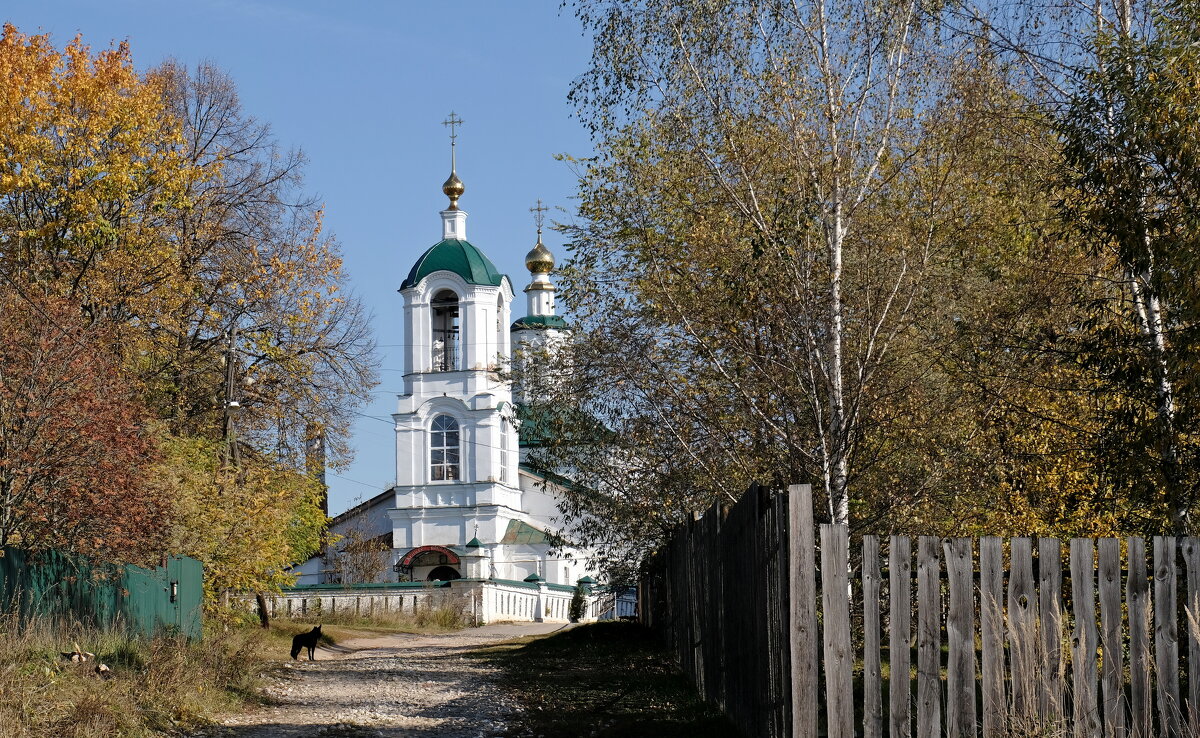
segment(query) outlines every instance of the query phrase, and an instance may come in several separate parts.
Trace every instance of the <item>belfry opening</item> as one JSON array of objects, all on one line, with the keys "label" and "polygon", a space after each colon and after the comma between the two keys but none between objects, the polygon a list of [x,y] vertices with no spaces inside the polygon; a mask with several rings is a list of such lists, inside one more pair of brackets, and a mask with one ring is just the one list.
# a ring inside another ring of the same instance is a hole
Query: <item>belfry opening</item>
[{"label": "belfry opening", "polygon": [[434,371],[458,371],[460,329],[459,316],[459,298],[453,291],[446,289],[437,293],[431,302],[432,318],[432,365]]}]

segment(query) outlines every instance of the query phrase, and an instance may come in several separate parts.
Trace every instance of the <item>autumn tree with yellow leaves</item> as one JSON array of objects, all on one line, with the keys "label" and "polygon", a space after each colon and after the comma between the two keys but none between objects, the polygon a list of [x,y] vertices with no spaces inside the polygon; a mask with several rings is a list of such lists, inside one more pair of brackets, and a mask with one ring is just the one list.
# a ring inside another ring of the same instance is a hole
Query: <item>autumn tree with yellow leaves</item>
[{"label": "autumn tree with yellow leaves", "polygon": [[[962,8],[905,3],[594,1],[573,6],[596,40],[592,62],[572,94],[595,139],[597,156],[573,162],[580,172],[579,217],[565,225],[572,256],[561,272],[564,299],[578,326],[564,361],[574,381],[531,417],[559,426],[559,438],[535,453],[535,460],[580,482],[567,496],[567,526],[581,539],[612,550],[643,547],[700,508],[735,499],[752,479],[777,486],[806,481],[824,493],[823,517],[861,531],[957,534],[1113,535],[1185,530],[1196,501],[1192,339],[1195,283],[1191,159],[1194,8],[1174,2],[1154,13],[1124,2],[1050,8],[1036,0]],[[1135,59],[1121,38],[1157,39]]]},{"label": "autumn tree with yellow leaves", "polygon": [[[213,587],[259,589],[282,583],[287,565],[304,559],[321,545],[321,492],[305,472],[304,443],[316,434],[327,439],[334,463],[347,460],[348,415],[375,382],[374,348],[361,304],[347,292],[336,240],[322,229],[320,208],[303,190],[302,154],[280,150],[268,127],[242,112],[233,80],[209,64],[190,71],[173,64],[139,73],[126,43],[95,53],[78,38],[59,51],[47,35],[26,36],[7,24],[0,39],[0,286],[7,308],[0,319],[16,327],[39,319],[48,304],[73,310],[72,321],[45,321],[45,331],[68,324],[102,339],[91,348],[130,391],[113,397],[144,409],[138,437],[147,443],[146,465],[131,465],[144,489],[156,490],[169,504],[148,510],[147,529],[176,552],[200,557]],[[50,467],[41,482],[43,495],[70,483],[73,466]],[[111,559],[131,556],[136,546],[111,545],[104,551]]]}]

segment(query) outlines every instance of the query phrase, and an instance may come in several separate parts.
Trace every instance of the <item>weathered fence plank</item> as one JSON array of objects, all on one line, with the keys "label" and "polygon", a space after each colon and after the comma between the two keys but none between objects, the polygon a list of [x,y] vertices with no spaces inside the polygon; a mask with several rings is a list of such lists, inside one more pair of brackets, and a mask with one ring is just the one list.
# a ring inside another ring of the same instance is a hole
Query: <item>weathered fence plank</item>
[{"label": "weathered fence plank", "polygon": [[1002,540],[998,537],[985,537],[980,540],[980,598],[982,665],[982,723],[984,736],[1000,735],[1006,728],[1007,707],[1004,680],[1003,575]]},{"label": "weathered fence plank", "polygon": [[815,576],[815,535],[811,485],[792,485],[789,489],[789,569],[791,622],[790,627],[792,735],[798,738],[817,738],[818,714],[818,650],[819,636],[817,632]]},{"label": "weathered fence plank", "polygon": [[1148,738],[1152,736],[1152,713],[1150,679],[1149,637],[1150,617],[1149,583],[1147,575],[1144,539],[1137,537],[1127,538],[1128,571],[1126,585],[1126,601],[1128,613],[1129,637],[1130,701],[1130,738]]},{"label": "weathered fence plank", "polygon": [[1097,682],[1097,639],[1094,579],[1095,571],[1093,539],[1076,539],[1070,541],[1072,610],[1075,626],[1072,641],[1072,656],[1073,734],[1078,738],[1099,738],[1100,726],[1096,694]]},{"label": "weathered fence plank", "polygon": [[1176,613],[1176,542],[1174,537],[1155,537],[1153,541],[1154,551],[1154,634],[1157,695],[1160,735],[1172,737],[1181,735],[1181,720],[1178,675],[1178,637]]},{"label": "weathered fence plank", "polygon": [[1008,597],[1008,626],[1011,672],[1012,707],[1011,724],[1022,731],[1032,727],[1037,709],[1037,698],[1039,678],[1035,654],[1038,637],[1036,600],[1035,596],[1032,561],[1032,543],[1030,538],[1012,538],[1010,544],[1010,573]]},{"label": "weathered fence plank", "polygon": [[1200,624],[1200,538],[1189,537],[1183,539],[1182,548],[1186,574],[1185,626],[1188,636],[1188,657],[1187,666],[1189,677],[1188,681],[1187,716],[1190,736],[1200,736],[1200,678],[1196,678],[1196,672],[1200,665]]},{"label": "weathered fence plank", "polygon": [[[722,709],[748,735],[778,738],[793,734],[789,687],[790,637],[788,530],[788,497],[754,484],[727,512],[717,505],[683,524],[647,565],[647,575],[640,588],[640,612],[647,624],[661,631],[669,652],[707,700]],[[810,555],[816,548],[810,526],[806,542]],[[816,689],[808,704],[817,707]],[[815,579],[815,567],[807,567],[808,574]]]},{"label": "weathered fence plank", "polygon": [[1103,722],[1104,733],[1107,738],[1122,738],[1125,734],[1125,705],[1123,681],[1123,648],[1121,593],[1121,572],[1120,539],[1104,538],[1098,541],[1098,582],[1100,605],[1101,629],[1100,641],[1103,658],[1102,688]]},{"label": "weathered fence plank", "polygon": [[1040,538],[1038,542],[1039,593],[1042,670],[1043,679],[1039,709],[1042,722],[1048,726],[1061,725],[1064,715],[1063,702],[1064,686],[1062,650],[1062,611],[1061,542],[1054,538]]},{"label": "weathered fence plank", "polygon": [[[780,738],[784,736],[847,738],[972,738],[983,736],[1049,735],[1088,738],[1200,736],[1200,681],[1187,672],[1200,668],[1200,630],[1189,627],[1200,614],[1200,538],[1156,537],[1151,575],[1142,538],[1070,541],[1070,581],[1063,581],[1063,544],[1050,537],[1033,540],[1015,537],[1009,544],[1006,587],[1005,542],[995,536],[978,539],[978,584],[973,555],[974,539],[922,537],[918,541],[915,602],[912,583],[912,541],[895,535],[888,540],[886,595],[878,536],[863,536],[860,575],[851,570],[848,528],[838,525],[814,526],[810,490],[794,486],[787,497],[755,485],[728,511],[716,506],[684,524],[656,555],[641,586],[644,620],[662,631],[670,651],[707,700],[725,710],[746,735]],[[888,627],[888,694],[884,696],[882,627]],[[1064,601],[1070,606],[1071,637],[1064,653]],[[853,682],[857,649],[862,649],[862,688]],[[1179,582],[1178,557],[1182,557],[1187,580]],[[910,653],[915,638],[917,649],[915,676]],[[861,606],[861,629],[850,625]],[[1122,545],[1128,548],[1127,574],[1123,566]],[[1179,634],[1179,605],[1187,633]],[[357,609],[376,610],[374,598]],[[888,598],[887,619],[883,619],[883,596]]]},{"label": "weathered fence plank", "polygon": [[821,547],[821,568],[826,699],[827,735],[831,738],[854,738],[853,717],[853,655],[850,632],[848,574],[849,564],[848,533],[845,526],[822,524],[820,529]]},{"label": "weathered fence plank", "polygon": [[949,609],[946,625],[947,640],[949,646],[947,668],[947,726],[949,738],[974,738],[976,731],[975,676],[975,650],[972,539],[966,538],[946,539],[944,548],[949,587]]},{"label": "weathered fence plank", "polygon": [[910,648],[912,640],[911,629],[911,542],[907,536],[890,536],[888,565],[889,575],[889,738],[911,738]]},{"label": "weathered fence plank", "polygon": [[918,591],[917,595],[918,609],[917,721],[917,738],[942,738],[941,715],[941,679],[940,675],[941,609],[939,542],[936,537],[920,536],[918,544]]},{"label": "weathered fence plank", "polygon": [[790,694],[787,677],[790,666],[789,652],[788,589],[789,575],[786,556],[786,541],[788,537],[786,495],[772,491],[765,499],[764,522],[768,534],[765,541],[767,581],[776,584],[765,587],[768,618],[766,630],[769,659],[767,672],[770,680],[764,712],[769,716],[769,735],[784,738],[791,735],[790,717],[782,707],[790,704]]},{"label": "weathered fence plank", "polygon": [[864,629],[863,662],[864,703],[863,710],[863,738],[883,738],[883,724],[880,645],[880,597],[879,548],[878,537],[866,534],[863,538],[862,576],[863,586],[863,625]]}]

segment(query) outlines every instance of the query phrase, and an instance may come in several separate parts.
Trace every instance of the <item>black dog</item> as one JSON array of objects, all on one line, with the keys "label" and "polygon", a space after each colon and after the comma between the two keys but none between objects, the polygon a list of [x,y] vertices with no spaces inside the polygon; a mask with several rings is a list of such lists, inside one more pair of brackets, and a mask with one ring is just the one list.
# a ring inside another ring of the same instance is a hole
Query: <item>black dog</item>
[{"label": "black dog", "polygon": [[297,660],[299,655],[303,649],[307,649],[309,660],[315,660],[314,651],[317,644],[321,636],[321,625],[318,625],[311,631],[295,635],[292,642],[291,656],[293,660]]}]

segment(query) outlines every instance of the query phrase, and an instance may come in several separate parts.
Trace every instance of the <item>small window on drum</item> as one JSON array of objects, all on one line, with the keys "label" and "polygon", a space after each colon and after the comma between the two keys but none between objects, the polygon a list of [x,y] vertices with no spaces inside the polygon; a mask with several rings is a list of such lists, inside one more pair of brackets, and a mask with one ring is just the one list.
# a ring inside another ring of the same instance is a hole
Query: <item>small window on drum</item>
[{"label": "small window on drum", "polygon": [[453,417],[446,415],[438,415],[433,421],[431,428],[431,480],[436,481],[456,480],[460,479],[459,469],[460,461],[459,425]]}]

